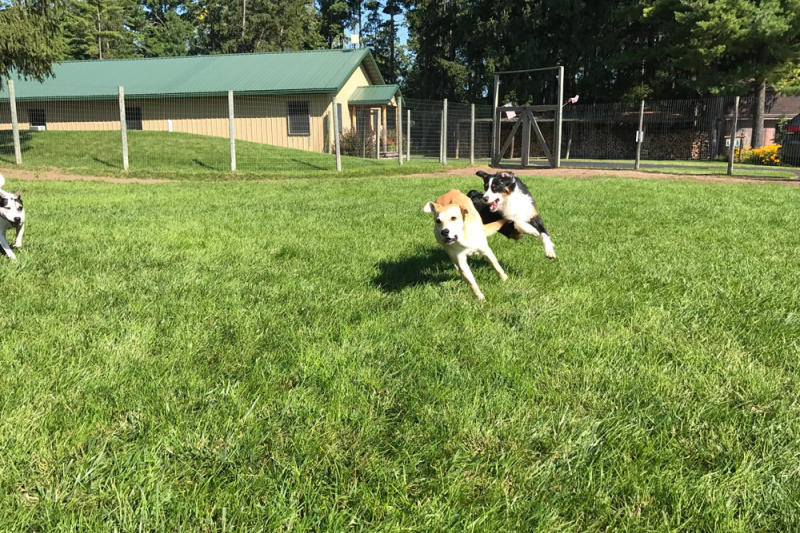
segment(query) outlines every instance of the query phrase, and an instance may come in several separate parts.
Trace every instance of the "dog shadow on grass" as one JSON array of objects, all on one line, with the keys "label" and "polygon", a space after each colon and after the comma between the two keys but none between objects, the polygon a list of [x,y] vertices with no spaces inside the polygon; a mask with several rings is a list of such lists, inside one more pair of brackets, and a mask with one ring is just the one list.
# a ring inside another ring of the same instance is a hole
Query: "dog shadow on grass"
[{"label": "dog shadow on grass", "polygon": [[428,248],[419,253],[409,256],[396,259],[380,261],[375,265],[378,273],[372,280],[372,284],[384,292],[389,293],[399,292],[408,287],[442,282],[454,279],[458,275],[451,261],[445,252],[439,248]]}]

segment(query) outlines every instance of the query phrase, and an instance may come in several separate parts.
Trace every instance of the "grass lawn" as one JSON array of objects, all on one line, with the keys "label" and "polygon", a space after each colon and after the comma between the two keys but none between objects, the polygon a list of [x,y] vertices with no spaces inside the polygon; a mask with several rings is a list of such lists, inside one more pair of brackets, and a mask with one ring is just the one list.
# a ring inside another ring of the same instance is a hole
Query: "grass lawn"
[{"label": "grass lawn", "polygon": [[800,286],[796,261],[800,254],[800,187],[622,179],[526,178],[557,248],[558,260],[547,261],[537,240],[514,243],[496,235],[490,242],[511,279],[503,284],[485,260],[470,261],[487,301],[478,303],[432,238],[432,216],[421,213],[423,204],[454,186],[466,190],[481,184],[475,177],[130,185],[78,182],[25,182],[28,228],[18,262],[0,261],[2,296],[0,359],[0,531],[156,531],[795,531],[800,529],[800,401]]},{"label": "grass lawn", "polygon": [[[658,168],[646,167],[642,169],[646,171],[654,171],[667,173],[704,175],[709,174],[727,174],[727,162],[713,161],[658,160],[641,160],[642,165],[665,165]],[[787,171],[778,166],[774,167],[739,163],[734,162],[733,175],[748,176],[779,177],[796,179],[796,174]],[[634,161],[628,160],[602,160],[580,159],[562,160],[564,166],[569,166],[569,162],[584,163],[600,163],[619,164],[620,168],[631,169]],[[669,167],[690,167],[682,169]],[[704,169],[696,167],[710,167]]]},{"label": "grass lawn", "polygon": [[[21,132],[23,166],[35,169],[57,167],[65,171],[76,174],[188,180],[236,180],[310,176],[321,177],[349,177],[408,174],[430,172],[444,168],[435,160],[412,160],[401,167],[396,159],[384,160],[342,157],[343,173],[337,174],[333,155],[279,147],[246,141],[236,141],[237,173],[230,173],[230,149],[228,139],[191,134],[132,130],[128,132],[129,158],[129,172],[123,172],[120,135],[119,131],[67,131]],[[10,131],[0,132],[0,163],[14,164],[13,146]],[[468,161],[449,162],[449,167],[467,167]]]},{"label": "grass lawn", "polygon": [[[685,168],[663,167],[654,168],[648,167],[643,167],[640,171],[684,175],[688,174],[695,175],[714,175],[727,176],[727,168]],[[763,177],[793,179],[797,179],[797,176],[791,172],[782,171],[778,168],[772,169],[766,168],[762,166],[755,169],[751,167],[744,169],[739,169],[734,166],[733,177]]]}]

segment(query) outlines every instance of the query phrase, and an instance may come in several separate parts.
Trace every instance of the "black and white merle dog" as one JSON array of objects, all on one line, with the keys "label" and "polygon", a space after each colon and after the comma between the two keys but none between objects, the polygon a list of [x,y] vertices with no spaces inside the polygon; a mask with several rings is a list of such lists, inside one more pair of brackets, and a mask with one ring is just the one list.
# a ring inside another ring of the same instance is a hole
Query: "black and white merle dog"
[{"label": "black and white merle dog", "polygon": [[[498,215],[510,222],[501,227],[500,232],[510,238],[519,239],[523,233],[533,235],[540,239],[544,247],[546,257],[552,259],[556,257],[553,244],[537,210],[533,198],[524,184],[513,172],[503,171],[493,175],[480,171],[476,174],[484,179],[484,194],[480,200],[489,207],[487,216],[490,220]],[[481,209],[476,205],[483,218],[486,208]],[[469,194],[475,203],[475,195]],[[486,225],[487,220],[483,219]]]},{"label": "black and white merle dog", "polygon": [[[13,194],[4,191],[0,189],[0,248],[6,255],[12,259],[17,259],[6,238],[6,233],[9,228],[14,228],[16,231],[16,238],[14,244],[14,248],[21,247],[24,228],[25,215],[20,190]],[[0,173],[0,188],[4,184],[4,177]]]}]

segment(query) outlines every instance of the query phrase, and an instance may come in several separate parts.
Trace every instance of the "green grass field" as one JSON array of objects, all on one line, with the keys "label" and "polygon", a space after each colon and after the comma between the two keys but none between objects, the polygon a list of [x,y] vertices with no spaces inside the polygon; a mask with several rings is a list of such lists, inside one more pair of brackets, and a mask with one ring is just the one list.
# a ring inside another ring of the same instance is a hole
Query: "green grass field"
[{"label": "green grass field", "polygon": [[[680,174],[707,175],[727,175],[727,162],[713,161],[658,160],[642,160],[641,163],[645,165],[659,165],[658,168],[645,167],[642,171]],[[738,163],[734,163],[733,174],[738,176],[771,177],[795,179],[798,178],[793,172],[789,172],[778,167]],[[562,160],[564,166],[569,166],[570,162],[585,163],[619,164],[619,169],[631,169],[634,163],[629,160],[603,160],[581,159]],[[695,168],[699,165],[710,168]],[[689,167],[687,168],[673,168],[675,167]]]},{"label": "green grass field", "polygon": [[[391,175],[436,172],[444,167],[434,160],[413,160],[400,167],[397,160],[380,160],[351,157],[342,157],[343,173],[337,174],[333,155],[279,147],[246,141],[236,141],[237,173],[230,172],[230,149],[228,139],[183,133],[128,131],[129,159],[129,172],[123,172],[120,133],[117,131],[48,131],[44,132],[21,132],[23,168],[48,168],[55,167],[74,174],[186,180],[228,180],[294,178],[312,175],[316,177],[347,177]],[[13,145],[9,131],[0,132],[0,163],[14,164]],[[466,167],[467,161],[450,162],[449,167]]]},{"label": "green grass field", "polygon": [[[470,260],[487,301],[479,304],[433,240],[431,216],[422,213],[423,204],[454,186],[466,190],[481,184],[474,178],[413,178],[131,185],[78,182],[24,182],[28,226],[18,262],[0,261],[0,531],[160,531],[795,531],[800,529],[800,401],[800,292],[796,259],[800,256],[800,187],[654,180],[526,178],[557,248],[558,260],[547,261],[537,240],[515,243],[495,235],[491,245],[511,279],[503,284],[485,260]],[[9,176],[6,190],[19,185]]]}]

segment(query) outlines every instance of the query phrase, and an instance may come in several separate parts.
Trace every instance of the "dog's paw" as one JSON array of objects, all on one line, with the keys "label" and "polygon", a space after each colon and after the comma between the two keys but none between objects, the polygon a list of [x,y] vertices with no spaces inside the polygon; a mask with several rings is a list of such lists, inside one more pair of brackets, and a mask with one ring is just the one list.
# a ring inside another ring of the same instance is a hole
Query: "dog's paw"
[{"label": "dog's paw", "polygon": [[500,279],[504,282],[508,280],[508,275],[504,273],[503,273],[501,274],[500,275]]},{"label": "dog's paw", "polygon": [[545,250],[545,254],[546,258],[551,259],[555,259],[556,257],[556,255],[554,249],[550,248],[551,249]]}]

